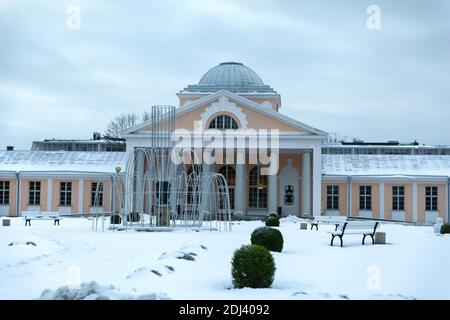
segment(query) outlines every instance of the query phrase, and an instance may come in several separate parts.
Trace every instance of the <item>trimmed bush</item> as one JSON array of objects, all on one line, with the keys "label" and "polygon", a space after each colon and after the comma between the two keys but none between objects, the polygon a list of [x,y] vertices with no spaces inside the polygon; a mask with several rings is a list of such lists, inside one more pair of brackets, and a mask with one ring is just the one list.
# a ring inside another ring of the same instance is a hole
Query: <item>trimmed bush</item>
[{"label": "trimmed bush", "polygon": [[246,287],[255,288],[269,288],[273,282],[276,268],[274,260],[271,253],[264,247],[256,245],[244,245],[235,251],[232,260],[232,280],[235,288],[242,288]]},{"label": "trimmed bush", "polygon": [[270,212],[267,216],[266,214],[266,219],[269,217],[275,217],[279,219],[280,218],[277,212]]},{"label": "trimmed bush", "polygon": [[140,220],[140,216],[138,212],[130,212],[127,216],[127,221],[130,222],[139,222]]},{"label": "trimmed bush", "polygon": [[271,217],[267,217],[265,221],[265,225],[269,227],[278,227],[280,225],[279,218],[277,217],[269,216]]},{"label": "trimmed bush", "polygon": [[115,214],[111,216],[111,224],[115,225],[117,224],[121,224],[121,219],[120,215],[116,214]]},{"label": "trimmed bush", "polygon": [[261,227],[254,230],[251,235],[251,243],[254,245],[259,245],[264,247],[271,251],[277,252],[281,252],[283,248],[283,244],[284,242],[283,237],[280,231],[276,229],[268,227]]},{"label": "trimmed bush", "polygon": [[444,224],[441,226],[440,233],[443,234],[450,234],[450,224]]}]

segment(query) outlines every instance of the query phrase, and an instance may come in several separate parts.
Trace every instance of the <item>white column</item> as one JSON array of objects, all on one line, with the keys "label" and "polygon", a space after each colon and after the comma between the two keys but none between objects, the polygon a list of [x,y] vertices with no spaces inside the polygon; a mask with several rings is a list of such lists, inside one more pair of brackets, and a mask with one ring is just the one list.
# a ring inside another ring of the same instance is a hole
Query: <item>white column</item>
[{"label": "white column", "polygon": [[349,218],[352,214],[352,196],[353,198],[352,189],[352,181],[351,177],[348,177],[348,186],[347,190],[348,194],[348,202],[347,211],[348,209],[347,215]]},{"label": "white column", "polygon": [[450,178],[448,179],[447,188],[447,199],[446,203],[447,211],[447,223],[450,223]]},{"label": "white column", "polygon": [[445,222],[449,223],[450,221],[450,178],[448,178],[447,189],[447,199],[446,203],[447,213],[447,221]]},{"label": "white column", "polygon": [[238,150],[237,153],[236,175],[235,194],[235,212],[238,211],[245,213],[245,178],[246,174],[245,159],[245,150]]},{"label": "white column", "polygon": [[303,214],[311,214],[311,158],[311,153],[309,152],[303,152],[302,163],[302,202]]},{"label": "white column", "polygon": [[137,154],[136,161],[136,187],[135,185],[136,190],[134,202],[134,208],[133,210],[141,212],[143,212],[144,206],[144,178],[145,172],[144,155],[141,151]]},{"label": "white column", "polygon": [[52,211],[52,204],[53,186],[53,179],[51,178],[50,177],[47,181],[47,211]]},{"label": "white column", "polygon": [[418,196],[417,198],[418,191],[417,184],[415,181],[412,186],[412,212],[413,222],[418,222]]},{"label": "white column", "polygon": [[385,187],[384,183],[379,183],[379,205],[380,215],[380,219],[384,219],[385,217]]},{"label": "white column", "polygon": [[321,151],[321,144],[314,148],[313,159],[313,195],[312,199],[313,205],[313,216],[321,216],[321,202],[322,174]]},{"label": "white column", "polygon": [[79,179],[78,192],[78,210],[80,214],[83,214],[84,212],[84,181],[83,179]]},{"label": "white column", "polygon": [[277,212],[278,201],[277,197],[278,193],[278,178],[277,174],[273,174],[268,176],[268,211],[271,212]]}]

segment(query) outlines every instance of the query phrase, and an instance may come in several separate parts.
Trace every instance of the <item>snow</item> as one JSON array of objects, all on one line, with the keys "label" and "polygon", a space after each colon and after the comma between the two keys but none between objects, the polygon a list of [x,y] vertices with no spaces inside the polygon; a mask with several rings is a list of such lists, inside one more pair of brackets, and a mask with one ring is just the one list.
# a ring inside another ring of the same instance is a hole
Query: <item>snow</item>
[{"label": "snow", "polygon": [[72,172],[115,172],[115,167],[118,165],[125,167],[125,152],[81,152],[59,151],[0,151],[0,171],[10,171],[14,172],[25,171],[49,171]]},{"label": "snow", "polygon": [[199,299],[450,299],[450,252],[450,236],[435,235],[431,226],[416,226],[386,223],[381,226],[381,231],[386,232],[388,245],[361,245],[361,236],[349,236],[344,238],[344,248],[329,245],[330,237],[326,231],[331,230],[332,226],[319,226],[319,231],[299,230],[300,218],[290,217],[281,221],[280,229],[284,238],[283,253],[273,253],[277,268],[273,285],[271,289],[232,289],[230,262],[233,252],[243,244],[249,244],[252,230],[264,224],[260,221],[233,222],[233,230],[229,232],[192,231],[154,232],[113,231],[91,232],[91,221],[84,218],[65,218],[59,228],[48,221],[34,221],[32,227],[25,227],[22,218],[11,218],[11,227],[0,227],[0,299],[53,299],[70,295],[85,299]]},{"label": "snow", "polygon": [[440,155],[442,156],[432,155],[328,155],[322,155],[322,172],[326,175],[347,175],[351,176],[356,175],[374,176],[381,175],[385,176],[390,175],[399,176],[403,175],[410,176],[441,176],[450,177],[450,156]]}]

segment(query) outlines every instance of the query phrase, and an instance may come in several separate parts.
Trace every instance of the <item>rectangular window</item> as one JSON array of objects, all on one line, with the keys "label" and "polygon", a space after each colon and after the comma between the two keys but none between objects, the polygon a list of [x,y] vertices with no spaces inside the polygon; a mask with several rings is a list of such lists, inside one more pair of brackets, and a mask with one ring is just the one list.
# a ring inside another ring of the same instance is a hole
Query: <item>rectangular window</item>
[{"label": "rectangular window", "polygon": [[392,210],[397,211],[404,211],[405,209],[405,195],[404,186],[393,186],[392,193],[392,203],[393,205]]},{"label": "rectangular window", "polygon": [[71,201],[72,187],[72,183],[70,182],[61,182],[60,185],[60,200],[59,205],[62,206],[71,206]]},{"label": "rectangular window", "polygon": [[103,184],[101,183],[93,182],[91,185],[91,206],[103,206]]},{"label": "rectangular window", "polygon": [[372,210],[372,191],[371,186],[360,186],[360,192],[359,209],[362,210]]},{"label": "rectangular window", "polygon": [[9,205],[9,198],[10,186],[10,182],[8,181],[0,181],[0,205]]},{"label": "rectangular window", "polygon": [[426,211],[438,211],[438,188],[435,186],[427,186],[425,191],[425,195]]},{"label": "rectangular window", "polygon": [[41,182],[39,181],[30,181],[29,186],[29,205],[40,205],[41,186]]},{"label": "rectangular window", "polygon": [[339,202],[339,186],[327,186],[327,209],[330,210],[338,210],[339,208],[338,204]]}]

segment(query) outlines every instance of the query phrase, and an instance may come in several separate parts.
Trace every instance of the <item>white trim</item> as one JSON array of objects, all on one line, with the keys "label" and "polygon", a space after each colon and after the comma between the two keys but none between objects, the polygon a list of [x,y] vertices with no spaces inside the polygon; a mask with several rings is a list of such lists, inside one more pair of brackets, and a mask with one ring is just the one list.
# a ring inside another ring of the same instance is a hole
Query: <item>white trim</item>
[{"label": "white trim", "polygon": [[418,186],[416,182],[414,182],[412,186],[412,216],[413,222],[418,222]]},{"label": "white trim", "polygon": [[231,102],[227,96],[223,95],[224,96],[220,96],[217,102],[213,102],[209,107],[205,108],[201,115],[201,121],[203,126],[203,130],[206,130],[207,128],[208,121],[214,116],[221,113],[226,112],[230,113],[236,117],[240,124],[240,129],[248,129],[248,121],[246,116],[242,109],[236,106],[236,103]]},{"label": "white trim", "polygon": [[40,212],[41,210],[40,205],[28,205],[27,207],[27,211],[33,211]]},{"label": "white trim", "polygon": [[413,183],[417,181],[424,182],[428,181],[431,182],[446,182],[448,178],[444,176],[420,175],[398,175],[400,176],[392,175],[386,175],[382,174],[378,175],[355,175],[347,174],[343,175],[333,174],[323,174],[324,180],[329,180],[333,179],[337,180],[340,179],[344,179],[351,176],[354,181],[377,181],[382,180],[386,183],[395,183],[404,182]]},{"label": "white trim", "polygon": [[59,206],[58,208],[58,212],[61,214],[70,214],[73,212],[71,211],[72,207],[70,206]]},{"label": "white trim", "polygon": [[359,217],[368,218],[373,218],[373,211],[371,210],[359,210],[358,213]]},{"label": "white trim", "polygon": [[406,211],[404,210],[393,210],[392,213],[392,220],[402,221],[406,221]]},{"label": "white trim", "polygon": [[52,207],[53,189],[53,180],[54,179],[51,178],[47,179],[47,211],[52,211]]},{"label": "white trim", "polygon": [[[215,93],[199,99],[189,105],[177,109],[176,113],[176,117],[180,116],[217,99],[222,96],[226,96],[230,99],[234,100],[257,112],[264,114],[274,119],[279,120],[287,124],[319,136],[324,140],[328,135],[326,132],[312,127],[291,118],[271,109],[263,108],[257,103],[249,99],[225,90],[220,90]],[[151,119],[121,132],[121,135],[124,136],[148,127],[151,125]]]},{"label": "white trim", "polygon": [[99,179],[109,174],[114,172],[87,172],[65,171],[17,171],[21,178],[38,178],[47,179],[49,176],[55,179],[60,178],[68,179],[69,178],[78,178],[82,177],[91,178],[95,178]]},{"label": "white trim", "polygon": [[435,223],[437,217],[439,217],[439,211],[425,211],[425,220],[424,222],[428,224],[429,223]]},{"label": "white trim", "polygon": [[103,207],[101,206],[90,206],[89,209],[89,213],[92,214],[99,213],[103,213]]},{"label": "white trim", "polygon": [[327,209],[325,212],[326,215],[329,216],[341,216],[341,214],[340,210],[331,210]]},{"label": "white trim", "polygon": [[385,217],[385,185],[382,181],[382,183],[379,183],[379,205],[380,215],[380,219],[384,219]]},{"label": "white trim", "polygon": [[321,207],[322,203],[321,198],[322,183],[321,168],[321,145],[319,145],[313,149],[312,160],[312,208],[314,216],[321,216]]},{"label": "white trim", "polygon": [[302,187],[301,191],[302,213],[304,215],[308,214],[312,214],[311,209],[312,209],[311,200],[312,185],[311,181],[312,177],[311,172],[311,156],[312,158],[311,152],[305,152],[302,154],[301,165],[302,163],[301,173],[301,177]]},{"label": "white trim", "polygon": [[84,181],[83,179],[79,179],[79,184],[78,189],[79,187],[78,194],[78,213],[83,214],[84,212]]},{"label": "white trim", "polygon": [[0,216],[9,216],[9,207],[10,209],[9,205],[0,205]]}]

